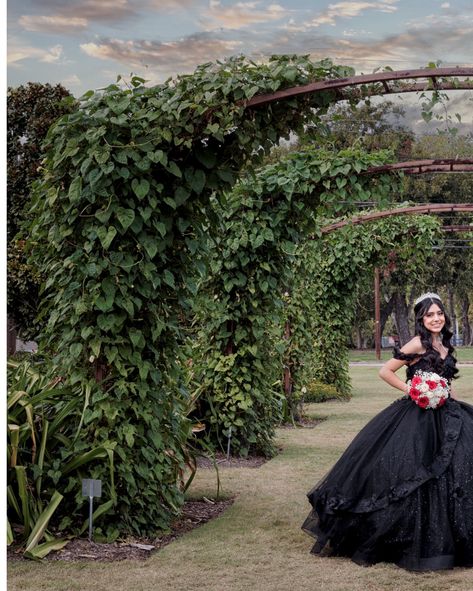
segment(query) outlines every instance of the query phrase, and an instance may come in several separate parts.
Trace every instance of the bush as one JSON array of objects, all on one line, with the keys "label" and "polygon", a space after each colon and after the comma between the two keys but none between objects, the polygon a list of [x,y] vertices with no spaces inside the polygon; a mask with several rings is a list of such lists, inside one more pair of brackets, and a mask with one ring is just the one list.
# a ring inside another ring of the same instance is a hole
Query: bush
[{"label": "bush", "polygon": [[85,476],[95,478],[94,470],[103,463],[108,467],[108,477],[104,483],[104,501],[95,510],[94,519],[110,510],[115,503],[115,494],[113,482],[113,451],[115,444],[109,441],[107,445],[91,447],[83,443],[78,436],[81,431],[83,410],[87,405],[90,394],[90,388],[77,385],[73,387],[63,385],[61,377],[50,378],[47,374],[47,364],[28,361],[10,361],[8,365],[7,429],[8,433],[7,455],[8,542],[24,545],[24,555],[29,558],[43,558],[50,550],[58,550],[67,542],[63,539],[55,538],[51,531],[65,530],[75,533],[82,533],[88,526],[86,500],[81,494],[81,478]]},{"label": "bush", "polygon": [[318,403],[334,399],[346,401],[350,399],[349,395],[340,392],[332,385],[324,383],[318,380],[312,380],[307,385],[302,388],[303,402],[306,403]]}]

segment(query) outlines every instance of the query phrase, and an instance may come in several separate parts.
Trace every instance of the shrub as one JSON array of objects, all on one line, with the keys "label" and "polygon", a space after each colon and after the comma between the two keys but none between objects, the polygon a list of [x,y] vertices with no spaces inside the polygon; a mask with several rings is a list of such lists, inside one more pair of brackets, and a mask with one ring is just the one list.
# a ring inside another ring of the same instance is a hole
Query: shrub
[{"label": "shrub", "polygon": [[335,399],[346,401],[350,399],[350,396],[337,390],[335,386],[321,382],[321,381],[314,379],[301,389],[304,403],[317,403]]},{"label": "shrub", "polygon": [[58,549],[65,545],[65,541],[54,537],[49,529],[52,522],[56,531],[64,529],[81,533],[89,525],[86,519],[87,511],[82,507],[86,500],[81,493],[81,479],[85,466],[94,478],[94,467],[98,464],[106,463],[108,467],[108,478],[104,485],[104,498],[110,497],[95,509],[94,519],[111,509],[115,502],[113,475],[114,443],[88,448],[78,437],[81,430],[83,410],[87,405],[91,388],[71,387],[63,385],[61,377],[49,378],[45,365],[26,361],[9,361],[7,413],[8,432],[7,455],[8,543],[23,543],[26,557],[38,559],[44,557],[49,551]]}]

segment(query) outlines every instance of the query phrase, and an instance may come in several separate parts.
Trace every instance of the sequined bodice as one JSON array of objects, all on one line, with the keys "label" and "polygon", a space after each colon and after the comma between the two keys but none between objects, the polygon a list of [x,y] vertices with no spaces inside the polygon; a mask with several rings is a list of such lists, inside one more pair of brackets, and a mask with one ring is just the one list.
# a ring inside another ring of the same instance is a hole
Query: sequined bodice
[{"label": "sequined bodice", "polygon": [[434,371],[446,379],[451,380],[454,376],[456,372],[456,363],[454,358],[449,354],[448,354],[440,366],[441,367],[433,368],[427,360],[421,357],[418,361],[412,364],[407,366],[406,371],[407,379],[411,379],[417,370],[428,371]]},{"label": "sequined bodice", "polygon": [[453,378],[458,371],[456,368],[456,360],[450,353],[439,363],[437,367],[433,367],[430,361],[421,355],[405,354],[399,351],[396,347],[394,350],[394,358],[406,361],[412,361],[416,359],[415,363],[412,363],[406,367],[406,375],[407,379],[411,379],[417,370],[434,372],[449,380]]}]

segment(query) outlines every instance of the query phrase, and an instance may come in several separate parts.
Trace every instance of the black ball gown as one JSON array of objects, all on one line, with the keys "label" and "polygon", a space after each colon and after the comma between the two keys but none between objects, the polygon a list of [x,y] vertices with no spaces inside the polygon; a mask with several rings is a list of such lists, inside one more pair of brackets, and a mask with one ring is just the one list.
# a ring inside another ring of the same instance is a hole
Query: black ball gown
[{"label": "black ball gown", "polygon": [[[301,528],[317,539],[311,553],[325,556],[348,556],[356,563],[366,566],[381,562],[390,562],[409,570],[418,571],[446,569],[456,566],[473,567],[473,406],[450,397],[443,406],[433,409],[421,409],[408,396],[396,400],[372,419],[359,433],[330,471],[307,495],[313,508]],[[449,355],[443,360],[439,359],[435,367],[423,357],[407,367],[407,377],[411,378],[416,370],[435,371],[450,381],[457,372],[455,358]],[[397,350],[394,357],[412,362],[419,355],[406,355]]]}]

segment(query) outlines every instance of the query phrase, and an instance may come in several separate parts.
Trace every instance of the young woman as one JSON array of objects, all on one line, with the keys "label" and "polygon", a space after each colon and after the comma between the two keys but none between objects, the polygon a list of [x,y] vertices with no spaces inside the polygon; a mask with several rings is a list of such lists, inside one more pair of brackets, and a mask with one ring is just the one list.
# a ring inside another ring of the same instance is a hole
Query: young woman
[{"label": "young woman", "polygon": [[[473,566],[473,407],[451,396],[451,381],[458,372],[451,342],[450,323],[438,294],[426,293],[415,301],[415,337],[400,349],[395,349],[394,358],[385,363],[380,372],[381,378],[404,394],[376,416],[362,429],[330,471],[307,495],[313,508],[301,528],[317,539],[311,552],[321,555],[347,556],[357,563],[366,566],[380,562],[391,562],[409,570],[417,571],[447,569],[456,566]],[[423,390],[434,386],[432,372],[448,398],[430,402]],[[407,378],[413,382],[410,387],[394,373],[403,366],[407,366]]]}]

